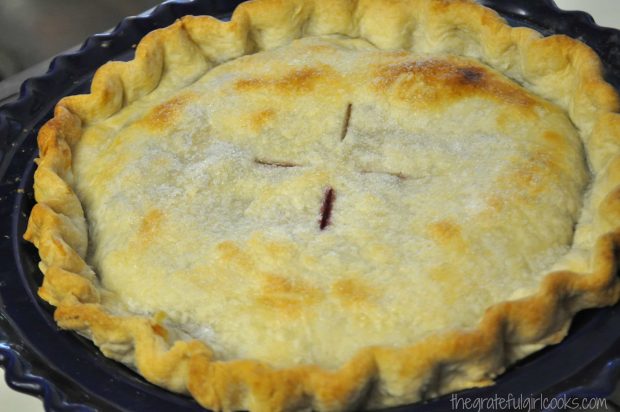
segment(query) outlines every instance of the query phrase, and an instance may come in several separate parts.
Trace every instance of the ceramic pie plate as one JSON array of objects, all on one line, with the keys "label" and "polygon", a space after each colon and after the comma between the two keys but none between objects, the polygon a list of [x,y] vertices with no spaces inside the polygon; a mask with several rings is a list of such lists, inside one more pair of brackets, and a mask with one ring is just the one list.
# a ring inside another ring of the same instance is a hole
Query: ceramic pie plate
[{"label": "ceramic pie plate", "polygon": [[[59,331],[52,317],[52,308],[36,296],[36,291],[41,282],[36,250],[22,239],[33,203],[32,182],[38,128],[50,117],[53,106],[63,96],[87,91],[95,69],[108,60],[130,60],[138,40],[151,30],[169,25],[179,16],[207,14],[225,18],[239,1],[220,1],[198,2],[166,2],[146,16],[127,18],[111,33],[90,37],[79,52],[56,58],[45,76],[29,80],[22,86],[20,100],[0,108],[0,363],[6,370],[7,383],[14,389],[42,397],[46,410],[132,410],[203,410],[194,400],[151,385],[125,367],[104,357],[90,342],[70,332]],[[485,388],[461,391],[459,397],[475,398],[514,395],[554,397],[566,394],[576,397],[608,397],[620,373],[620,307],[581,312],[575,319],[569,335],[561,344],[546,349],[521,361],[500,377],[495,385]],[[597,27],[586,13],[560,11],[549,1],[530,2],[526,0],[514,1],[487,0],[482,3],[495,9],[513,24],[532,27],[545,34],[563,33],[583,40],[599,53],[605,66],[607,80],[620,90],[620,31]],[[451,409],[451,394],[427,402],[388,409],[392,411],[443,411]]]}]

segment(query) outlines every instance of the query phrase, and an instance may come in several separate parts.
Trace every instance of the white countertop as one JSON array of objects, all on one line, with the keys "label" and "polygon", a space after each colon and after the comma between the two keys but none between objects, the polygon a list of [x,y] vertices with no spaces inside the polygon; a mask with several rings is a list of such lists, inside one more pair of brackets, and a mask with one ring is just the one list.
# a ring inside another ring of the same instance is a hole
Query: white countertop
[{"label": "white countertop", "polygon": [[[556,4],[561,8],[568,10],[582,10],[591,14],[599,25],[608,27],[612,27],[620,29],[620,2],[617,0],[556,0]],[[0,368],[0,409],[4,412],[41,412],[43,409],[42,402],[38,399],[31,396],[19,393],[8,388],[4,380],[4,370]]]}]

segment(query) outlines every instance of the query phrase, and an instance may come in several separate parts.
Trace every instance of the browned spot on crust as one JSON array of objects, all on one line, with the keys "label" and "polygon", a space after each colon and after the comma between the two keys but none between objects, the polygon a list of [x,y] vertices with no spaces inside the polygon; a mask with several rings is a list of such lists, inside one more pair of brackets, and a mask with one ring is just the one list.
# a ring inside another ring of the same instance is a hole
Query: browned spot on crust
[{"label": "browned spot on crust", "polygon": [[376,292],[362,281],[354,278],[346,278],[334,282],[332,286],[332,293],[340,302],[342,304],[346,306],[358,306],[367,304],[371,302],[376,294]]},{"label": "browned spot on crust", "polygon": [[253,263],[251,258],[242,249],[238,247],[236,243],[232,241],[224,241],[215,246],[219,255],[220,260],[225,264],[227,268],[233,265],[240,269],[248,271],[253,270]]},{"label": "browned spot on crust", "polygon": [[500,196],[494,195],[490,195],[486,200],[487,205],[493,210],[497,212],[501,211],[504,208],[505,204],[505,200]]},{"label": "browned spot on crust", "polygon": [[277,275],[269,274],[264,275],[259,297],[256,300],[261,304],[272,309],[282,310],[282,315],[293,315],[297,314],[306,307],[317,303],[323,298],[324,294],[320,289],[313,287],[306,282],[300,279],[290,279]]},{"label": "browned spot on crust", "polygon": [[291,258],[298,252],[294,244],[285,242],[271,241],[263,238],[259,240],[261,242],[260,245],[263,249],[266,255],[279,262],[283,262]]},{"label": "browned spot on crust", "polygon": [[154,333],[165,339],[169,338],[168,337],[168,331],[162,326],[158,324],[155,324],[151,326],[151,327]]},{"label": "browned spot on crust", "polygon": [[270,78],[269,77],[251,78],[238,80],[235,84],[235,88],[239,91],[251,91],[268,88],[281,93],[300,93],[312,91],[320,79],[325,77],[325,69],[321,68],[308,68],[295,69],[283,76]]},{"label": "browned spot on crust", "polygon": [[[512,160],[514,163],[508,172],[498,178],[497,183],[501,190],[505,191],[508,198],[504,199],[504,202],[522,202],[535,201],[536,198],[547,190],[554,181],[561,181],[556,177],[563,173],[567,165],[563,164],[560,150],[537,150],[532,152],[526,157]],[[578,167],[575,165],[570,165],[567,167]]]},{"label": "browned spot on crust", "polygon": [[158,209],[150,209],[146,214],[141,221],[138,233],[141,239],[150,239],[155,236],[158,231],[162,221],[164,218],[164,214]]},{"label": "browned spot on crust", "polygon": [[552,131],[545,131],[542,136],[544,140],[548,142],[554,146],[558,146],[562,144],[564,140],[563,136],[556,132]]},{"label": "browned spot on crust", "polygon": [[192,93],[186,93],[177,96],[151,109],[148,113],[140,122],[140,124],[154,130],[158,130],[165,129],[173,125],[177,120],[181,112],[185,106],[196,98],[196,95]]},{"label": "browned spot on crust", "polygon": [[483,67],[474,66],[465,62],[461,64],[447,60],[432,59],[423,61],[410,61],[379,67],[375,74],[374,84],[377,89],[383,92],[395,85],[397,95],[400,99],[426,106],[438,101],[455,100],[472,96],[489,97],[513,104],[527,106],[535,104],[535,100],[526,92],[518,86]]},{"label": "browned spot on crust", "polygon": [[512,175],[513,183],[524,188],[527,188],[530,194],[536,194],[544,190],[552,176],[557,175],[561,172],[561,168],[555,154],[548,151],[539,150],[534,152],[518,166]]},{"label": "browned spot on crust", "polygon": [[428,225],[428,232],[432,239],[436,241],[441,244],[449,244],[455,241],[462,241],[461,231],[461,227],[457,224],[449,220],[443,220],[435,222]]},{"label": "browned spot on crust", "polygon": [[460,81],[464,84],[479,84],[483,81],[484,73],[482,69],[478,67],[460,67],[456,70],[461,76]]},{"label": "browned spot on crust", "polygon": [[545,150],[536,150],[525,156],[513,159],[512,163],[504,173],[497,178],[496,183],[497,190],[484,199],[489,208],[482,214],[489,216],[501,211],[507,206],[512,204],[535,201],[542,194],[552,186],[554,181],[562,181],[558,177],[570,167],[579,167],[579,165],[566,164],[563,160],[562,143],[555,143],[556,139],[563,140],[562,135],[552,132],[544,135],[542,139],[551,139],[553,143],[552,148]]},{"label": "browned spot on crust", "polygon": [[274,119],[276,114],[273,109],[266,109],[254,113],[250,115],[249,121],[251,129],[256,132],[260,132],[267,124]]}]

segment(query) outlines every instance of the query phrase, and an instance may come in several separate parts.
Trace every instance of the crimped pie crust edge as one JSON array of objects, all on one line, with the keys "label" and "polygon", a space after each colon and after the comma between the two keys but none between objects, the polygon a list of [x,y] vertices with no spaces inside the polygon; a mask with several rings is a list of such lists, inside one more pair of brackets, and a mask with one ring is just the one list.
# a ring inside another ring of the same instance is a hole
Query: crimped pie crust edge
[{"label": "crimped pie crust edge", "polygon": [[[600,62],[594,52],[581,43],[564,36],[544,37],[530,29],[510,27],[494,12],[467,0],[338,1],[322,0],[259,0],[239,5],[229,24],[209,17],[185,17],[173,25],[147,35],[138,45],[134,61],[107,63],[95,73],[90,94],[63,98],[55,108],[54,117],[41,130],[38,137],[40,156],[35,177],[36,201],[25,237],[39,248],[44,281],[38,294],[56,307],[55,319],[62,328],[75,330],[91,337],[105,355],[134,366],[147,380],[174,391],[192,394],[203,406],[218,410],[273,410],[311,408],[323,411],[402,404],[468,387],[487,385],[511,363],[544,346],[559,342],[565,335],[573,315],[581,309],[614,304],[620,296],[615,251],[620,242],[620,119],[617,94],[603,81]],[[81,204],[72,188],[71,148],[80,138],[83,124],[107,117],[155,89],[163,76],[174,71],[194,80],[216,64],[250,53],[283,45],[296,38],[316,34],[339,34],[364,38],[382,49],[415,48],[475,57],[564,108],[581,133],[593,176],[592,189],[584,201],[584,214],[576,231],[575,261],[586,259],[587,273],[579,273],[571,267],[547,274],[535,295],[490,307],[476,329],[438,335],[406,348],[370,347],[361,351],[339,369],[331,372],[312,365],[276,370],[263,363],[248,360],[214,361],[211,350],[201,341],[168,341],[169,334],[157,319],[136,316],[126,317],[112,315],[101,305],[97,276],[84,260],[88,246],[87,226]]]}]

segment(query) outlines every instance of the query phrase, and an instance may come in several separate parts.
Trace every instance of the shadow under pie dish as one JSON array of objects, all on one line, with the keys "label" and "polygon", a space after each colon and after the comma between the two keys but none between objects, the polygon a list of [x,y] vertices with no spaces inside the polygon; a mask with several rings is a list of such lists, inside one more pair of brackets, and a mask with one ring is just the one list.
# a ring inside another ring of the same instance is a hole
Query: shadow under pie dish
[{"label": "shadow under pie dish", "polygon": [[207,17],[189,17],[142,40],[132,63],[110,63],[97,71],[90,95],[64,98],[39,136],[41,155],[34,182],[37,200],[26,236],[39,247],[45,279],[39,295],[57,307],[55,317],[60,326],[90,336],[106,355],[135,367],[148,380],[172,390],[191,393],[202,405],[215,409],[338,409],[402,404],[467,387],[488,385],[508,364],[563,337],[575,311],[611,304],[619,297],[613,252],[617,237],[617,96],[601,77],[598,59],[586,46],[564,37],[543,38],[527,28],[510,29],[495,13],[469,2],[258,2],[243,4],[226,24]]}]

